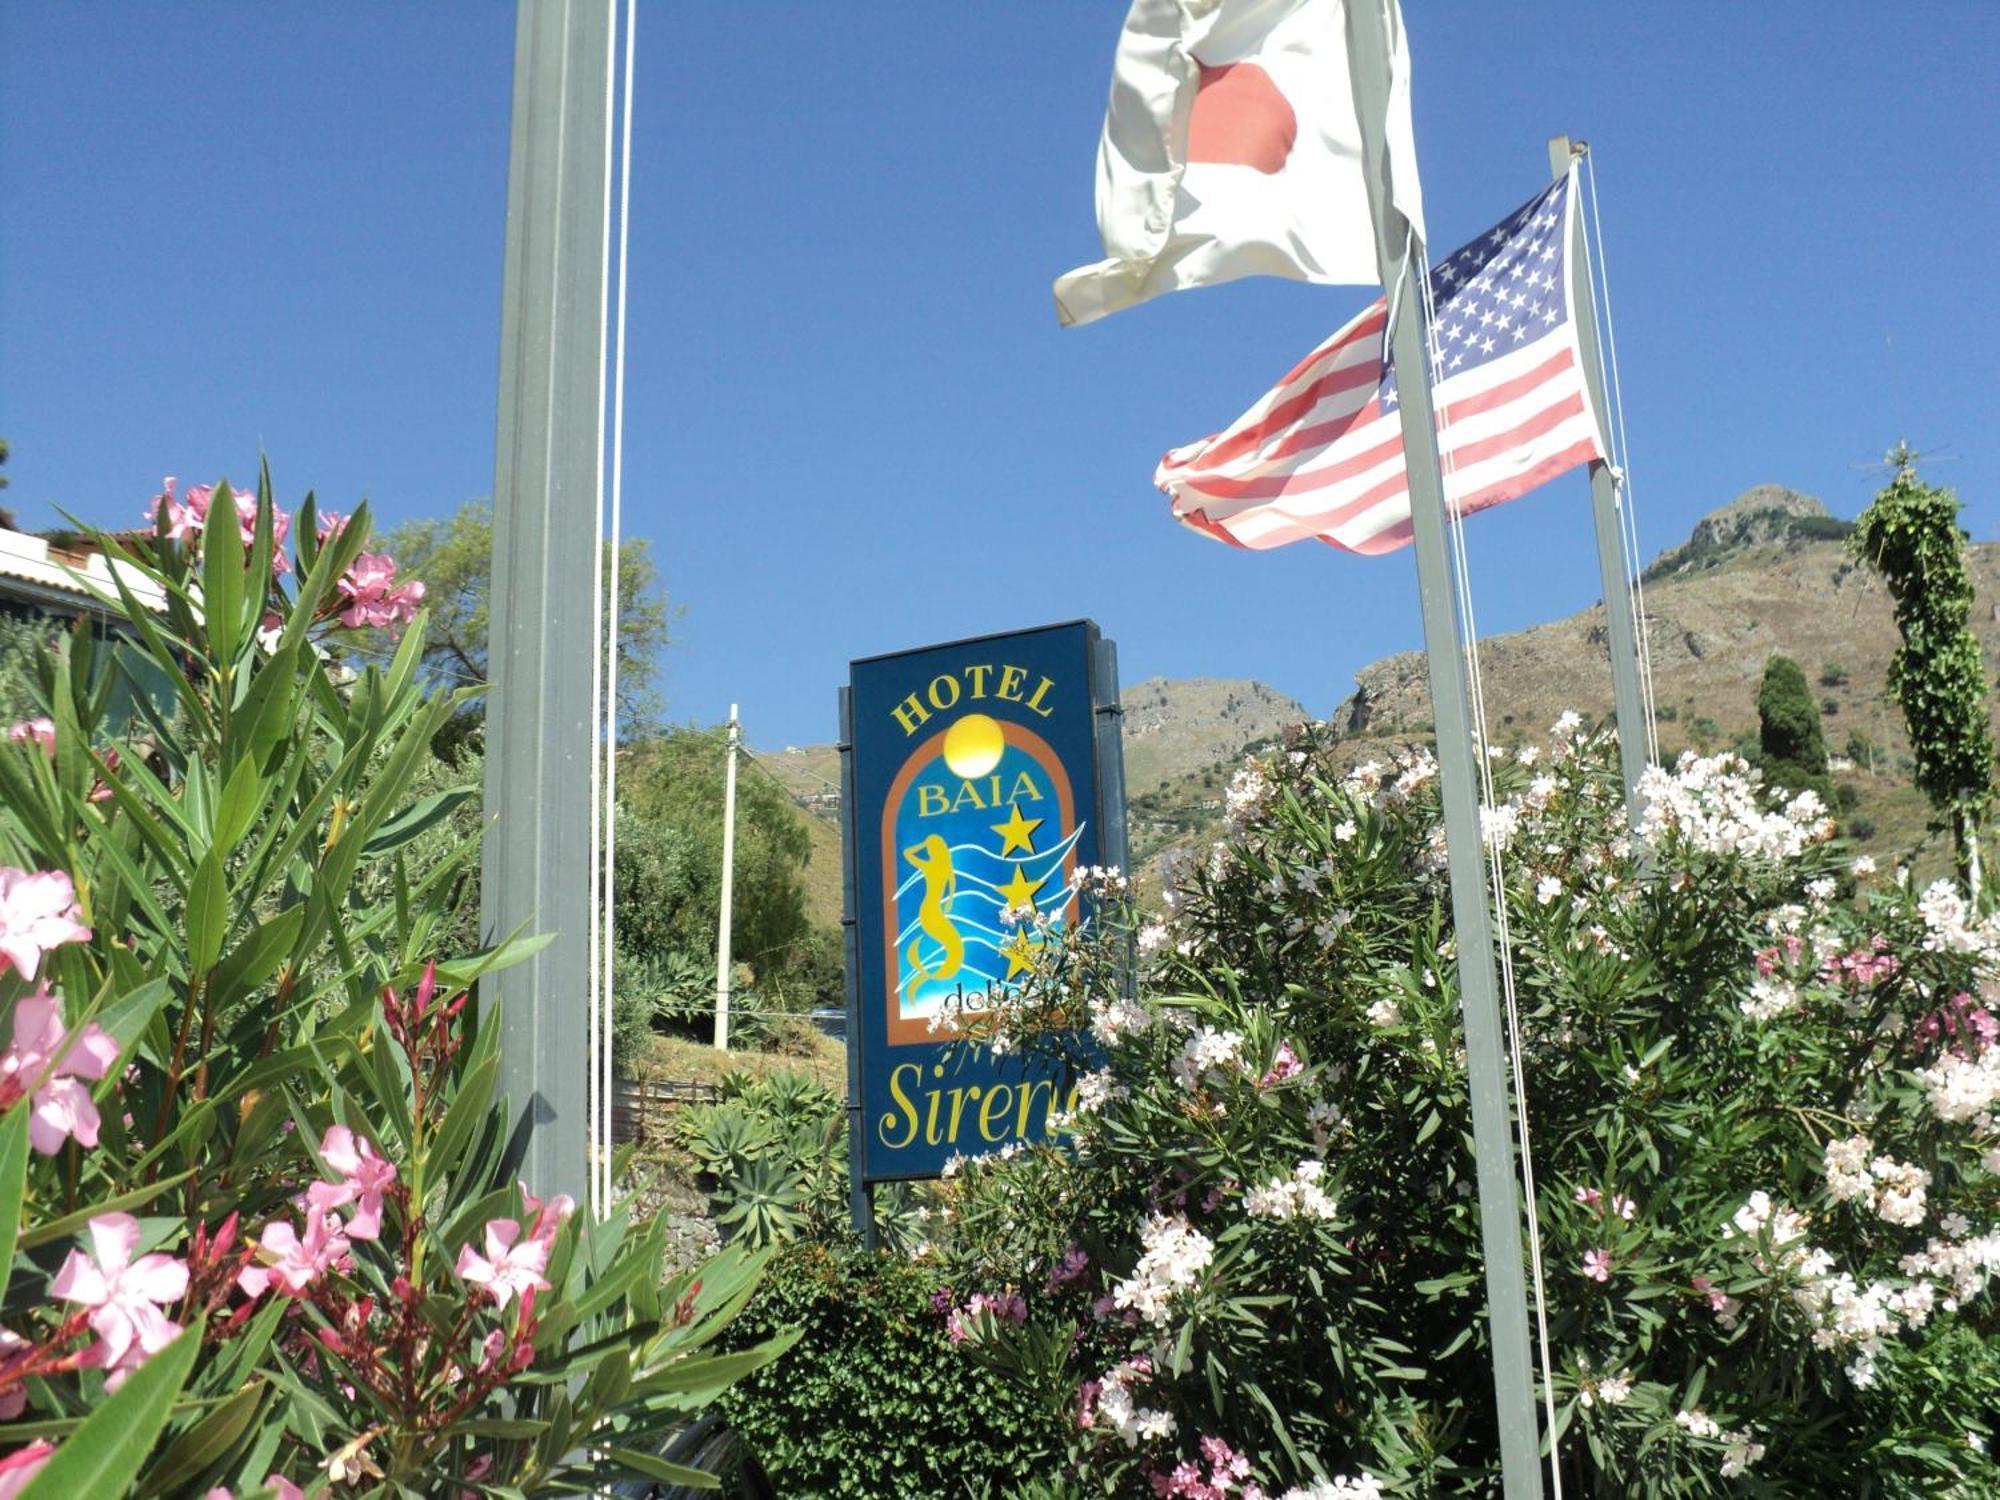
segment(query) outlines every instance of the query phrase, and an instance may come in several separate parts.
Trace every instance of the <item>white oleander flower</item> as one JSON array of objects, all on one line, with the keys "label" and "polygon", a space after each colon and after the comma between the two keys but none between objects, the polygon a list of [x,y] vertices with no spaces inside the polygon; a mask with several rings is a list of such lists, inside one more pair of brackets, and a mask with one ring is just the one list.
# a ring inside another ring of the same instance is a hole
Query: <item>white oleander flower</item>
[{"label": "white oleander flower", "polygon": [[1156,1326],[1166,1322],[1176,1296],[1194,1286],[1213,1257],[1213,1242],[1192,1227],[1184,1215],[1153,1213],[1142,1221],[1140,1231],[1142,1254],[1131,1276],[1113,1286],[1111,1294],[1114,1306],[1134,1311],[1145,1321]]},{"label": "white oleander flower", "polygon": [[1690,1410],[1684,1409],[1677,1413],[1674,1420],[1677,1425],[1695,1437],[1714,1438],[1720,1436],[1720,1429],[1717,1423],[1700,1408]]}]

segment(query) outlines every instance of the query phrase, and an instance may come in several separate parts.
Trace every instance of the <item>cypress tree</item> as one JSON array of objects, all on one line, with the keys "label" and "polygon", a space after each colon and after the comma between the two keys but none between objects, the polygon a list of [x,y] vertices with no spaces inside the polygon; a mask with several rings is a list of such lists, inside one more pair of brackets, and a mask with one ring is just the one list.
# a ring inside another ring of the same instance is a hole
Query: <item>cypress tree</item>
[{"label": "cypress tree", "polygon": [[1767,785],[1794,793],[1811,788],[1832,806],[1832,790],[1820,713],[1801,667],[1791,658],[1775,655],[1768,659],[1758,698],[1761,758]]}]

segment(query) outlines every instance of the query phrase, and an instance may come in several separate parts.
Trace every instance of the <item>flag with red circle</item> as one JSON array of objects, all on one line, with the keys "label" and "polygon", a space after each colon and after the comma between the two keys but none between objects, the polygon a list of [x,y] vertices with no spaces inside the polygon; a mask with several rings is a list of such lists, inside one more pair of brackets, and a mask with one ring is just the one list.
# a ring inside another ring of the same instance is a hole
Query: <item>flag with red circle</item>
[{"label": "flag with red circle", "polygon": [[[1065,324],[1083,324],[1166,292],[1260,274],[1339,285],[1379,283],[1374,236],[1362,173],[1361,134],[1348,71],[1345,0],[1133,0],[1121,37],[1099,155],[1096,210],[1107,259],[1061,276],[1054,286],[1059,316]],[[1353,0],[1387,5],[1393,46],[1390,100],[1383,129],[1390,153],[1395,206],[1421,235],[1422,215],[1410,122],[1408,56],[1396,0]]]}]

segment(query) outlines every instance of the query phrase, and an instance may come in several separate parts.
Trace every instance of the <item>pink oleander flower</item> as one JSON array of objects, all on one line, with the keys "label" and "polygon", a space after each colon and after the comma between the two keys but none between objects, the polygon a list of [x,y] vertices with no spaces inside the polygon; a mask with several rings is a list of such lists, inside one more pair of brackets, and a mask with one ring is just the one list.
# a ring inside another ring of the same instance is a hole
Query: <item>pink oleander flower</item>
[{"label": "pink oleander flower", "polygon": [[1066,1250],[1061,1260],[1052,1267],[1047,1278],[1045,1290],[1052,1293],[1082,1277],[1089,1263],[1089,1255],[1080,1247],[1072,1244]]},{"label": "pink oleander flower", "polygon": [[1961,992],[1912,1027],[1911,1038],[1921,1048],[1943,1039],[1948,1041],[1948,1050],[1961,1056],[1975,1056],[2000,1039],[2000,1021],[1979,1005],[1970,994]]},{"label": "pink oleander flower", "polygon": [[991,1315],[996,1321],[1026,1324],[1028,1311],[1024,1298],[1017,1293],[1008,1292],[997,1294],[976,1293],[964,1307],[953,1311],[947,1319],[947,1335],[954,1344],[966,1342],[976,1333],[981,1315]]},{"label": "pink oleander flower", "polygon": [[1600,1207],[1602,1200],[1602,1191],[1596,1187],[1579,1186],[1574,1189],[1573,1200],[1580,1205],[1593,1208]]},{"label": "pink oleander flower", "polygon": [[145,520],[156,524],[164,512],[168,539],[184,540],[198,532],[208,506],[213,486],[192,486],[184,503],[176,498],[177,478],[169,476],[163,479],[163,492],[153,498],[145,513]]},{"label": "pink oleander flower", "polygon": [[504,1329],[495,1328],[486,1335],[480,1345],[482,1360],[480,1367],[481,1372],[491,1369],[507,1352],[510,1346],[510,1341]]},{"label": "pink oleander flower", "polygon": [[1280,1044],[1271,1067],[1259,1081],[1259,1088],[1267,1088],[1301,1074],[1305,1067],[1288,1042]]},{"label": "pink oleander flower", "polygon": [[94,1023],[87,1023],[72,1041],[61,1019],[61,1000],[49,993],[44,982],[35,993],[21,998],[14,1009],[12,1043],[0,1058],[0,1108],[32,1089],[33,1105],[28,1127],[31,1146],[46,1157],[58,1154],[64,1140],[72,1137],[85,1149],[96,1147],[101,1120],[90,1092],[78,1079],[101,1080],[116,1061],[120,1051],[116,1041]]},{"label": "pink oleander flower", "polygon": [[168,1344],[182,1329],[159,1310],[181,1299],[188,1286],[186,1263],[156,1252],[132,1259],[141,1235],[137,1219],[121,1212],[97,1216],[88,1222],[95,1258],[74,1249],[49,1286],[55,1298],[89,1308],[88,1322],[100,1341],[90,1352],[98,1366],[109,1372],[106,1388],[114,1391],[127,1375]]},{"label": "pink oleander flower", "polygon": [[1890,952],[1887,938],[1879,933],[1873,935],[1868,944],[1847,954],[1826,959],[1822,967],[1822,979],[1843,982],[1851,990],[1857,990],[1868,985],[1894,976],[1901,968],[1899,960]]},{"label": "pink oleander flower", "polygon": [[[35,1347],[29,1340],[11,1330],[0,1328],[0,1367],[11,1365],[20,1354]],[[0,1421],[12,1421],[21,1415],[26,1405],[26,1390],[24,1384],[16,1384],[0,1393]]]},{"label": "pink oleander flower", "polygon": [[338,536],[345,528],[351,519],[348,515],[333,511],[328,511],[317,514],[315,529],[316,539],[323,545],[331,539]]},{"label": "pink oleander flower", "polygon": [[55,1446],[46,1440],[38,1439],[0,1459],[0,1500],[14,1500],[56,1452]]},{"label": "pink oleander flower", "polygon": [[425,586],[420,580],[394,585],[396,563],[387,555],[361,553],[338,582],[337,587],[346,607],[339,614],[340,622],[349,628],[374,627],[397,628],[414,618],[424,598]]},{"label": "pink oleander flower", "polygon": [[[164,510],[167,520],[167,535],[170,540],[185,541],[199,534],[205,528],[216,485],[190,485],[183,500],[176,499],[176,479],[169,477],[163,480],[163,493],[155,496],[146,513],[146,519],[152,523]],[[258,503],[254,492],[232,491],[243,544],[246,549],[254,545]],[[275,575],[289,573],[290,566],[282,551],[292,522],[289,514],[274,506],[272,520],[273,551],[272,568]]]},{"label": "pink oleander flower", "polygon": [[49,757],[53,758],[55,751],[55,727],[52,720],[46,717],[37,717],[12,724],[8,732],[9,740],[16,743],[35,743],[40,745]]},{"label": "pink oleander flower", "polygon": [[1094,1425],[1096,1406],[1103,1384],[1096,1380],[1082,1382],[1078,1395],[1078,1406],[1076,1425],[1081,1430],[1087,1430]]},{"label": "pink oleander flower", "polygon": [[1612,1258],[1609,1249],[1598,1248],[1587,1251],[1583,1257],[1581,1268],[1581,1274],[1600,1283],[1608,1282],[1612,1265]]},{"label": "pink oleander flower", "polygon": [[546,1243],[552,1241],[561,1226],[575,1212],[576,1204],[572,1196],[560,1192],[547,1200],[538,1199],[521,1183],[521,1189],[526,1213],[534,1217],[529,1239]]},{"label": "pink oleander flower", "polygon": [[[307,1500],[306,1490],[282,1475],[272,1474],[266,1477],[262,1487],[273,1492],[277,1500]],[[217,1485],[204,1495],[203,1500],[235,1500],[228,1487]]]},{"label": "pink oleander flower", "polygon": [[0,968],[11,967],[29,982],[36,978],[44,953],[59,945],[91,939],[92,930],[77,919],[82,915],[70,875],[61,871],[32,872],[0,866]]},{"label": "pink oleander flower", "polygon": [[279,1220],[266,1224],[258,1243],[267,1263],[247,1266],[238,1274],[237,1285],[249,1298],[261,1297],[274,1281],[287,1295],[298,1295],[307,1289],[319,1276],[345,1259],[350,1249],[336,1214],[309,1211],[305,1214],[306,1234],[302,1241],[290,1222]]},{"label": "pink oleander flower", "polygon": [[345,1226],[345,1233],[352,1238],[371,1240],[379,1238],[384,1191],[397,1177],[397,1168],[378,1154],[369,1140],[355,1136],[347,1126],[335,1125],[326,1130],[319,1153],[327,1166],[343,1175],[340,1183],[315,1183],[308,1188],[306,1196],[308,1211],[323,1215],[350,1202],[358,1204],[355,1213]]},{"label": "pink oleander flower", "polygon": [[478,1255],[469,1244],[462,1248],[455,1268],[458,1275],[469,1284],[486,1288],[503,1309],[511,1296],[550,1289],[550,1284],[542,1276],[549,1254],[549,1242],[531,1237],[522,1241],[519,1222],[509,1219],[490,1220],[485,1227],[485,1256]]}]

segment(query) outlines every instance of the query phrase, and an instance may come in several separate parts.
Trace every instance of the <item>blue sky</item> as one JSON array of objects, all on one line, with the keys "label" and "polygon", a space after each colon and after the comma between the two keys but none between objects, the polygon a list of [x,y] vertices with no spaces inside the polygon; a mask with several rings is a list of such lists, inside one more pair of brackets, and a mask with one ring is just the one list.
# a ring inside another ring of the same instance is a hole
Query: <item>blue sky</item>
[{"label": "blue sky", "polygon": [[[1255,676],[1325,712],[1349,690],[1355,668],[1420,642],[1412,558],[1354,559],[1317,546],[1240,555],[1171,526],[1149,476],[1161,451],[1224,425],[1370,294],[1255,281],[1165,298],[1085,330],[1058,330],[1048,295],[1053,275],[1098,256],[1090,184],[1120,0],[641,5],[626,466],[628,529],[650,536],[684,621],[663,667],[673,716],[713,721],[740,699],[753,744],[827,740],[850,657],[1087,614],[1120,642],[1123,676]],[[288,503],[310,488],[341,509],[366,496],[388,520],[444,512],[491,489],[513,8],[505,4],[36,4],[0,3],[0,433],[14,444],[7,501],[33,527],[62,507],[110,525],[132,521],[161,476],[245,475],[264,448]],[[1540,186],[1549,133],[1587,137],[1597,153],[1644,550],[1678,542],[1697,516],[1756,482],[1790,483],[1851,516],[1881,480],[1868,466],[1898,435],[1957,456],[1930,473],[1960,489],[1975,537],[2000,536],[2000,296],[1996,292],[1999,6],[1873,4],[1475,5],[1406,0],[1426,208],[1439,250],[1477,233]],[[1472,523],[1473,575],[1482,628],[1510,629],[1583,607],[1598,595],[1582,478],[1574,476]]]}]

